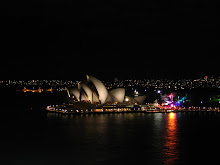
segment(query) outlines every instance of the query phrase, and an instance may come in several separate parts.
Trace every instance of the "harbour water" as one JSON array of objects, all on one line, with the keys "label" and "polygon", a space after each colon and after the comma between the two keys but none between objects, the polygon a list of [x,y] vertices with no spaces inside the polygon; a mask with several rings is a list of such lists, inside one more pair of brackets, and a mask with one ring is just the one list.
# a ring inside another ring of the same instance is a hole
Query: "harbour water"
[{"label": "harbour water", "polygon": [[202,163],[215,164],[219,164],[220,162],[218,155],[220,134],[219,135],[220,125],[220,113],[216,112],[193,112],[171,113],[126,113],[104,114],[65,115],[60,114],[48,113],[41,111],[29,111],[7,113],[1,114],[1,130],[0,143],[1,149],[0,160],[0,164],[23,165],[56,165],[60,164],[67,165],[74,164],[78,165],[115,164],[165,164],[169,165],[174,164],[198,164]]}]

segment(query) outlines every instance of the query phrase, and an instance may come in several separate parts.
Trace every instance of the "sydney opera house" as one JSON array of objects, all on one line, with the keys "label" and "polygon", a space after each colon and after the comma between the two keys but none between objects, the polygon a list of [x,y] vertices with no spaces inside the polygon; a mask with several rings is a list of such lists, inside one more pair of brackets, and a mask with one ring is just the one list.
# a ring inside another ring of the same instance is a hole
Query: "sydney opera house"
[{"label": "sydney opera house", "polygon": [[110,91],[107,90],[105,86],[101,81],[96,78],[92,76],[87,76],[87,80],[84,81],[78,84],[78,87],[74,88],[69,90],[70,92],[74,97],[76,101],[81,102],[87,102],[93,104],[98,104],[102,105],[107,104],[121,104],[125,103],[138,104],[142,104],[144,101],[146,97],[144,96],[140,96],[132,97],[126,96],[126,92],[125,88],[117,88]]}]

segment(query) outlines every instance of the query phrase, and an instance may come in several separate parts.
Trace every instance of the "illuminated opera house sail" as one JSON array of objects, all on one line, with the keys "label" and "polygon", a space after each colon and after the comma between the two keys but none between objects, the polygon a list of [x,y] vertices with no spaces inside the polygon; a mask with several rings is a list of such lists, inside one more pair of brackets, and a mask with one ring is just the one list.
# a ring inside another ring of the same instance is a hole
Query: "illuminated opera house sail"
[{"label": "illuminated opera house sail", "polygon": [[[108,91],[105,86],[101,81],[96,78],[92,76],[87,76],[87,81],[86,81],[79,83],[77,88],[70,89],[70,93],[75,97],[77,101],[83,101],[88,102],[93,104],[94,103],[102,104],[109,103],[123,103],[125,102],[125,98],[129,98],[125,96],[125,88],[119,88]],[[129,99],[133,102],[142,103],[144,100],[141,95],[141,97],[135,97],[135,99],[132,99],[130,96]]]}]

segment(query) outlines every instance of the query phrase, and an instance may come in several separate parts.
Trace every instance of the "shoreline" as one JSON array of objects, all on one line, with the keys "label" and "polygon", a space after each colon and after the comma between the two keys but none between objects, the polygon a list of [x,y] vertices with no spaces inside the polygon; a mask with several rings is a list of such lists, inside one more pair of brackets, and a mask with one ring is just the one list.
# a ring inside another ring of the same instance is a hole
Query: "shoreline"
[{"label": "shoreline", "polygon": [[218,109],[210,110],[189,110],[191,109],[180,110],[164,111],[143,111],[139,110],[133,111],[134,110],[130,111],[102,111],[104,112],[90,111],[74,112],[65,112],[57,110],[47,110],[48,113],[60,114],[65,115],[78,115],[95,114],[117,114],[121,113],[119,114],[126,113],[149,113],[147,114],[154,113],[171,113],[188,112],[220,112],[220,111],[219,107]]}]

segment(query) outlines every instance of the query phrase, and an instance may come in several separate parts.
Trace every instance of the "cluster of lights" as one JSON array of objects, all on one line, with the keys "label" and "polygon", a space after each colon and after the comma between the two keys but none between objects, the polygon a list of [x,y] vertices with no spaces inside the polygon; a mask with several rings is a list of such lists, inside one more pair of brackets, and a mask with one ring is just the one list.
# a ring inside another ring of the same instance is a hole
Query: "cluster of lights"
[{"label": "cluster of lights", "polygon": [[[183,79],[174,81],[174,80],[151,79],[137,80],[124,80],[120,81],[117,79],[113,82],[107,82],[105,83],[106,87],[110,89],[116,87],[124,87],[122,88],[140,86],[145,88],[164,89],[172,89],[179,90],[177,89],[196,88],[206,87],[213,88],[220,88],[220,77],[213,78],[206,76],[204,78],[196,79]],[[31,86],[40,86],[47,85],[55,87],[58,86],[65,86],[67,87],[75,85],[79,83],[79,81],[59,80],[30,80],[26,81],[16,80],[7,80],[5,81],[0,81],[0,84],[13,85],[17,85],[26,86],[30,85]]]}]

